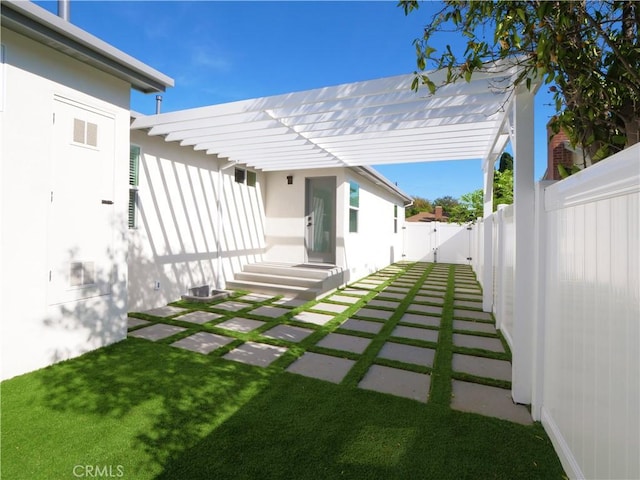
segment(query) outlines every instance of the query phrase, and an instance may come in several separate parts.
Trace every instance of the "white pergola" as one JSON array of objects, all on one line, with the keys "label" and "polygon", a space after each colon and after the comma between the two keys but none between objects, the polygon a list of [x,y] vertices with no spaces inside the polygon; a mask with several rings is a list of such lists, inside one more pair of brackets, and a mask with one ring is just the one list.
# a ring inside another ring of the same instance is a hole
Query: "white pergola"
[{"label": "white pergola", "polygon": [[[533,132],[533,100],[535,89],[512,88],[519,71],[513,64],[499,63],[474,74],[471,81],[444,85],[445,72],[430,72],[429,77],[438,87],[433,95],[424,87],[417,93],[410,89],[414,75],[404,75],[191,109],[135,118],[131,128],[148,130],[148,134],[164,136],[165,140],[263,171],[283,171],[332,167],[350,167],[452,160],[481,159],[484,173],[484,216],[487,220],[493,211],[493,166],[510,139],[514,154],[514,204],[516,247],[515,264],[513,397],[517,401],[529,404],[531,400],[533,315],[535,311],[531,291],[537,286],[532,284],[535,261],[534,249],[535,227]],[[493,293],[491,288],[493,264],[493,227],[485,222],[482,279],[484,287],[483,309],[492,311]]]},{"label": "white pergola", "polygon": [[[476,74],[472,82],[443,85],[432,96],[424,86],[417,94],[410,88],[414,75],[405,75],[204,107],[139,118],[133,123],[133,129],[149,129],[149,135],[163,135],[166,139],[264,171],[471,159],[495,160],[509,139],[507,118],[514,96],[510,87],[515,71],[503,68],[499,71]],[[444,72],[436,72],[430,76],[438,85],[444,82]]]}]

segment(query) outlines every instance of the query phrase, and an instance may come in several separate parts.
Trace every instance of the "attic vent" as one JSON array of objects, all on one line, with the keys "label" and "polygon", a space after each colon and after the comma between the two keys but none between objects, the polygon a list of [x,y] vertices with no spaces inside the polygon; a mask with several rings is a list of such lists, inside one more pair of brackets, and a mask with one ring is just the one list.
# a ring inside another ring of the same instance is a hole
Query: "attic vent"
[{"label": "attic vent", "polygon": [[95,284],[95,262],[70,262],[70,278],[69,282],[70,286],[75,287]]},{"label": "attic vent", "polygon": [[88,145],[93,147],[97,147],[98,128],[97,124],[84,121],[78,118],[74,119],[73,134],[73,142],[80,144]]}]

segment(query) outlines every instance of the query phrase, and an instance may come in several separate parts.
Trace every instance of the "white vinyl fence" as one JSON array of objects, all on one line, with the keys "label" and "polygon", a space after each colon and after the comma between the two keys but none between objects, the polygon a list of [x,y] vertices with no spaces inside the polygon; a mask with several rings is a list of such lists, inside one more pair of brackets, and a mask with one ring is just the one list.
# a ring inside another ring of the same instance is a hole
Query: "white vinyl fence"
[{"label": "white vinyl fence", "polygon": [[[482,283],[484,268],[492,268],[491,282],[484,281],[483,290],[492,292],[492,309],[498,326],[512,348],[513,356],[531,362],[530,399],[534,419],[541,420],[553,443],[567,473],[572,478],[605,479],[640,479],[640,316],[640,145],[636,145],[560,182],[540,182],[536,194],[535,239],[525,242],[535,260],[535,268],[529,280],[534,309],[528,316],[514,317],[516,270],[515,214],[512,206],[501,208],[491,216],[474,224],[471,231],[461,230],[451,237],[469,232],[468,241],[454,244],[462,250],[456,254],[447,253],[447,259],[459,259],[451,263],[470,263]],[[424,227],[406,226],[407,260],[433,260],[426,248],[437,248],[439,253],[447,242],[434,242]],[[534,333],[525,343],[512,341],[519,322],[529,322],[531,328],[519,328]],[[492,228],[492,259],[486,262],[483,257],[486,228]],[[425,247],[421,252],[415,243]]]},{"label": "white vinyl fence", "polygon": [[404,227],[403,259],[409,261],[417,261],[443,263],[470,264],[471,243],[472,239],[470,229],[463,225],[452,224],[440,222],[405,222]]}]

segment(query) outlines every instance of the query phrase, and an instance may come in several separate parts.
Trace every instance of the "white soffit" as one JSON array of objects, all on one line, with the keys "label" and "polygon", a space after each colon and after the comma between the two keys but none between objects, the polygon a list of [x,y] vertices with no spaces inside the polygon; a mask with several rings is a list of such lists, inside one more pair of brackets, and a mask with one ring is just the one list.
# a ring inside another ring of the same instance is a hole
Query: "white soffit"
[{"label": "white soffit", "polygon": [[[166,139],[264,171],[454,160],[481,159],[487,162],[508,136],[506,120],[513,94],[511,87],[516,70],[502,67],[494,72],[476,73],[471,81],[440,86],[432,96],[424,86],[416,93],[410,89],[414,74],[398,76],[185,110],[136,118],[132,125],[132,129],[149,129],[149,135],[163,135]],[[432,72],[429,77],[437,84],[443,84],[444,72]]]}]

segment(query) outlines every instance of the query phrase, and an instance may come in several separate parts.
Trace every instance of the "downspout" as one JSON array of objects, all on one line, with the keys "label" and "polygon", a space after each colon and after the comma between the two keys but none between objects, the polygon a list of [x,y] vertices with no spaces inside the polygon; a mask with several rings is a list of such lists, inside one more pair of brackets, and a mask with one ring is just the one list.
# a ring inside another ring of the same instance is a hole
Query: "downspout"
[{"label": "downspout", "polygon": [[230,162],[225,165],[218,167],[218,186],[217,190],[218,194],[217,211],[216,243],[217,255],[216,290],[222,290],[222,256],[221,238],[223,225],[222,224],[222,207],[223,189],[224,185],[223,180],[223,171],[235,165],[238,162]]}]

